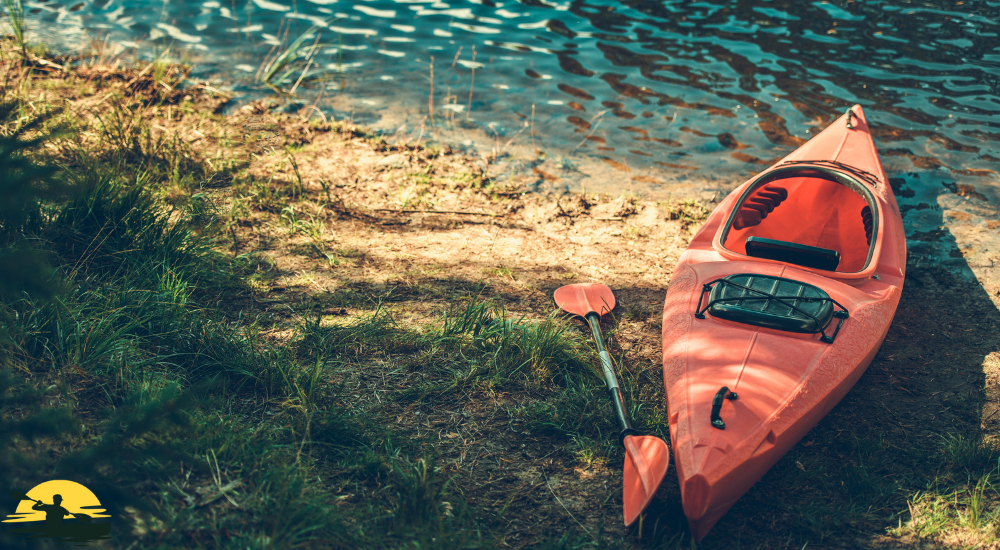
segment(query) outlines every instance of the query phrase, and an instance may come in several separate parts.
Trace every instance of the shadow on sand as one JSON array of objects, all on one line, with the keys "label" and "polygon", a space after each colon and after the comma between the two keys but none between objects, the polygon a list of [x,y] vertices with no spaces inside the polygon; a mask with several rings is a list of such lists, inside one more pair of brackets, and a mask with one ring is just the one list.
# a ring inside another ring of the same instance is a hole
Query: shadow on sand
[{"label": "shadow on sand", "polygon": [[[887,338],[867,371],[845,398],[747,493],[729,511],[699,544],[699,548],[732,548],[737,546],[774,548],[854,547],[897,546],[908,539],[887,535],[912,519],[909,504],[919,492],[948,489],[944,477],[962,483],[968,474],[953,465],[945,449],[958,438],[975,446],[986,437],[1000,432],[1000,420],[994,387],[995,354],[1000,348],[1000,312],[967,263],[957,252],[959,244],[941,219],[938,230],[908,234],[909,257],[903,293]],[[668,478],[658,509],[651,510],[647,522],[653,522],[662,540],[688,533],[675,478]]]}]

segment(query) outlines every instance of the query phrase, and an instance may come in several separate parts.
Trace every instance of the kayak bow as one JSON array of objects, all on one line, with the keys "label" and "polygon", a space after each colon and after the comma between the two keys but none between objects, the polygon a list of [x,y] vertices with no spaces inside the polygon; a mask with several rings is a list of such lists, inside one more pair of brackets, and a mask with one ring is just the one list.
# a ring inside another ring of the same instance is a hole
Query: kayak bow
[{"label": "kayak bow", "polygon": [[666,295],[662,330],[664,371],[672,444],[684,508],[693,537],[699,541],[749,488],[836,405],[862,375],[883,342],[899,301],[905,273],[906,246],[901,217],[860,106],[854,106],[820,134],[728,195],[713,212],[679,260]]}]

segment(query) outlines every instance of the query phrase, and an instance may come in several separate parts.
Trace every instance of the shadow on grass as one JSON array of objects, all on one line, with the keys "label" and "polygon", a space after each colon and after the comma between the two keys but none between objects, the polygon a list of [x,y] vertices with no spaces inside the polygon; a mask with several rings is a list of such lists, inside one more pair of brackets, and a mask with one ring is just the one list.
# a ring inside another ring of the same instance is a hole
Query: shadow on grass
[{"label": "shadow on grass", "polygon": [[[839,404],[754,486],[699,544],[699,548],[763,547],[796,548],[832,545],[861,548],[882,545],[930,544],[945,547],[972,547],[996,544],[1000,493],[994,488],[1000,480],[1000,452],[996,443],[1000,422],[986,384],[998,366],[994,355],[1000,348],[1000,312],[965,262],[952,253],[958,245],[947,231],[911,234],[907,276],[899,306],[884,343],[864,376]],[[603,421],[607,411],[598,380],[587,384],[568,384],[512,413],[533,442],[549,439],[566,466],[593,463],[596,456],[616,476],[620,476],[620,450],[604,444]],[[650,547],[687,547],[689,540],[679,501],[679,489],[672,470],[640,529],[632,528],[631,535]],[[625,290],[634,299],[662,299],[665,288],[640,287]],[[620,495],[611,490],[602,510],[610,522],[617,519]],[[537,290],[550,295],[558,282],[533,282]],[[456,284],[456,279],[425,278],[421,285]],[[945,250],[947,262],[928,254],[930,250]],[[622,364],[637,358],[616,349]],[[661,424],[653,417],[646,428],[656,431]],[[657,381],[658,406],[662,411],[662,388]],[[484,271],[490,264],[468,266]]]}]

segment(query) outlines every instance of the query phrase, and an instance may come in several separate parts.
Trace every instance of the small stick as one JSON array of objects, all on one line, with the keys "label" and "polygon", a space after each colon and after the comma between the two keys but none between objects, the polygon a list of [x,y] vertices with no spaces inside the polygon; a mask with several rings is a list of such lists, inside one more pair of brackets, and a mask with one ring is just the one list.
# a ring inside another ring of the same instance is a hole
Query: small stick
[{"label": "small stick", "polygon": [[467,120],[470,120],[472,98],[473,96],[474,81],[475,71],[475,58],[476,52],[474,44],[472,47],[472,74],[470,86],[470,90],[468,107],[467,114]]},{"label": "small stick", "polygon": [[426,210],[402,209],[404,210],[378,208],[372,210],[377,211],[399,213],[414,213],[437,214],[447,214],[468,215],[481,216],[496,217],[496,214],[488,213],[471,212],[463,211]]},{"label": "small stick", "polygon": [[33,55],[30,52],[28,55],[28,59],[33,62],[44,66],[48,66],[62,71],[66,71],[65,66],[54,63],[38,57]]},{"label": "small stick", "polygon": [[628,179],[629,185],[630,195],[635,196],[633,189],[632,179],[631,172],[627,165],[627,159],[623,158],[623,163],[625,167]]},{"label": "small stick", "polygon": [[535,144],[533,128],[533,122],[535,111],[535,105],[533,102],[532,106],[531,121],[530,120],[531,130],[531,136],[533,148],[537,157],[538,151],[537,147]]},{"label": "small stick", "polygon": [[572,513],[566,506],[563,502],[561,498],[555,493],[547,477],[543,471],[543,476],[545,480],[545,483],[553,496],[557,501],[574,521],[589,535],[596,540],[596,538]]},{"label": "small stick", "polygon": [[247,17],[247,25],[245,33],[246,37],[246,58],[249,59],[249,53],[250,45],[252,37],[250,33],[251,21],[251,16],[250,1],[248,0],[246,9]]},{"label": "small stick", "polygon": [[591,129],[586,135],[582,141],[574,148],[574,150],[582,146],[594,132],[603,120],[603,115],[609,111],[607,110],[603,110],[596,114],[591,120],[592,124],[596,120],[597,122],[593,125]]},{"label": "small stick", "polygon": [[[327,123],[327,118],[323,112],[314,104],[304,107],[300,113],[305,113],[313,110],[318,113],[321,117],[324,123]],[[302,119],[305,120],[307,119]]]},{"label": "small stick", "polygon": [[343,52],[343,48],[342,33],[338,30],[338,50],[337,71],[340,77],[340,82],[338,91],[343,91],[344,87],[344,74],[342,64]]},{"label": "small stick", "polygon": [[500,150],[501,152],[507,148],[520,134],[522,134],[525,129],[528,129],[529,125],[526,121],[521,130],[508,140]]},{"label": "small stick", "polygon": [[433,128],[434,124],[434,116],[433,118],[434,110],[433,97],[434,91],[433,89],[434,83],[433,79],[434,75],[434,56],[430,56],[430,86],[429,105],[429,109],[430,121]]},{"label": "small stick", "polygon": [[498,159],[500,149],[499,142],[500,137],[494,126],[495,123],[490,123],[488,126],[494,133],[496,137],[495,140],[496,144],[494,150],[494,162]]},{"label": "small stick", "polygon": [[[272,47],[261,63],[254,77],[255,81],[259,77],[262,71],[267,64],[270,57],[276,50],[280,44],[280,39]],[[281,30],[284,20],[279,21],[279,25],[277,33],[277,37],[281,37]]]},{"label": "small stick", "polygon": [[[232,0],[231,4],[232,8],[232,15],[234,22],[234,31],[240,44],[241,54],[242,56],[242,36],[239,31],[239,20],[237,14],[236,5],[236,1]],[[162,19],[163,13],[161,9],[161,21]],[[164,8],[165,10],[166,3],[164,3]]]},{"label": "small stick", "polygon": [[420,132],[417,139],[416,144],[417,145],[419,145],[422,138],[422,136],[424,132],[424,127],[423,120],[420,126]]},{"label": "small stick", "polygon": [[277,37],[279,38],[279,44],[275,45],[274,48],[280,48],[275,53],[275,57],[271,58],[263,69],[264,74],[268,73],[273,65],[281,56],[287,48],[287,43],[288,29],[290,25],[286,25],[284,38],[281,38],[281,21],[279,25]]},{"label": "small stick", "polygon": [[463,48],[461,45],[457,52],[453,61],[451,68],[454,68],[457,63],[458,60]]},{"label": "small stick", "polygon": [[449,126],[451,118],[451,113],[449,112],[450,108],[449,106],[451,102],[450,93],[450,86],[446,93],[442,104],[444,109],[446,109],[444,115],[443,123],[446,128]]}]

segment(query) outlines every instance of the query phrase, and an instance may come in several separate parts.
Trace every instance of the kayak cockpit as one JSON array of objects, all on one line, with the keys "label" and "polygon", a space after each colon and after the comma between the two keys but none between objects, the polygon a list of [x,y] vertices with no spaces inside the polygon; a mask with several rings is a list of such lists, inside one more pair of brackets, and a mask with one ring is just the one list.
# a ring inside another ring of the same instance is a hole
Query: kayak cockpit
[{"label": "kayak cockpit", "polygon": [[843,273],[856,273],[864,270],[872,260],[878,231],[878,208],[874,196],[866,186],[850,174],[824,167],[799,165],[776,169],[766,174],[747,188],[735,205],[723,231],[721,242],[725,249],[746,256],[775,260],[822,270]]}]

